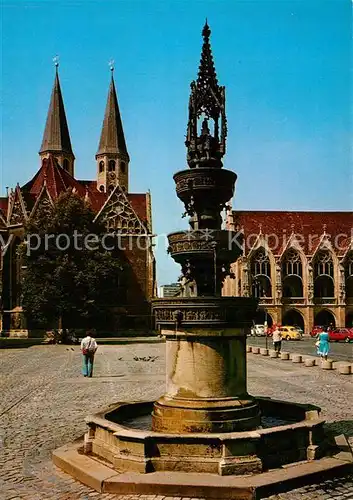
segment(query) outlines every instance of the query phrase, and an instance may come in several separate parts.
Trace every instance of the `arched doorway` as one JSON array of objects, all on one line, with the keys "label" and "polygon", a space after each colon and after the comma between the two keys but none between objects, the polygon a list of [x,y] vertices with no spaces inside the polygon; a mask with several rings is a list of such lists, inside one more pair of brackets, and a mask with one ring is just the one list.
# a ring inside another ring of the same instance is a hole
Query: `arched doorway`
[{"label": "arched doorway", "polygon": [[314,322],[315,326],[324,326],[326,327],[331,326],[335,327],[336,326],[336,322],[335,317],[332,312],[326,309],[319,311],[315,316],[315,318]]},{"label": "arched doorway", "polygon": [[254,320],[256,325],[264,325],[265,323],[266,320],[269,327],[273,325],[273,320],[271,315],[263,309],[259,309],[256,313]]},{"label": "arched doorway", "polygon": [[345,326],[351,328],[353,327],[353,311],[348,311],[346,315]]},{"label": "arched doorway", "polygon": [[285,312],[282,318],[282,325],[295,326],[296,326],[300,327],[303,331],[304,333],[305,329],[304,319],[302,315],[302,314],[297,311],[297,310],[292,309]]}]

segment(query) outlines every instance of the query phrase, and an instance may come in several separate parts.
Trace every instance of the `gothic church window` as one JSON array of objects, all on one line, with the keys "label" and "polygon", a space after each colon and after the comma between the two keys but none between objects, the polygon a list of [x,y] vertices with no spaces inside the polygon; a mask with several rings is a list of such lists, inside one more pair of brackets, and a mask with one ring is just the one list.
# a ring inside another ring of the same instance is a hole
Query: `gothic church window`
[{"label": "gothic church window", "polygon": [[108,169],[109,172],[111,172],[115,171],[115,161],[113,160],[109,160]]},{"label": "gothic church window", "polygon": [[282,264],[282,281],[283,297],[303,297],[302,266],[302,262],[299,254],[295,249],[290,249],[285,255]]},{"label": "gothic church window", "polygon": [[63,166],[64,170],[69,171],[69,162],[67,158],[66,157],[63,161]]},{"label": "gothic church window", "polygon": [[256,251],[251,260],[251,268],[252,288],[253,296],[257,298],[262,297],[272,297],[271,272],[271,266],[270,261],[268,256],[263,248]]},{"label": "gothic church window", "polygon": [[99,164],[99,173],[105,172],[104,171],[104,161],[100,161]]},{"label": "gothic church window", "polygon": [[122,173],[125,173],[126,169],[126,165],[125,162],[121,162],[120,164],[120,168]]},{"label": "gothic church window", "polygon": [[334,272],[333,261],[331,253],[327,251],[320,251],[316,257],[314,263],[314,296],[321,298],[323,297],[330,298],[334,297]]}]

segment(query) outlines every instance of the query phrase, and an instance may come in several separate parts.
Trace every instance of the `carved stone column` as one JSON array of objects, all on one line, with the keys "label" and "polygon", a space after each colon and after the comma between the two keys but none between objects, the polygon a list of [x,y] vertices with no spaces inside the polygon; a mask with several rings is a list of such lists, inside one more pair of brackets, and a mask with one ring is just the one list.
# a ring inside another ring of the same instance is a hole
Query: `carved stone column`
[{"label": "carved stone column", "polygon": [[312,262],[309,262],[308,265],[308,280],[307,284],[308,290],[308,295],[307,300],[308,298],[308,304],[311,305],[313,304],[314,296],[314,284],[313,271]]},{"label": "carved stone column", "polygon": [[343,265],[339,263],[339,286],[338,303],[344,305],[345,303],[346,298],[345,281],[345,270]]},{"label": "carved stone column", "polygon": [[250,297],[251,295],[250,290],[251,292],[251,284],[250,267],[250,263],[249,263],[247,258],[243,256],[242,261],[242,296],[245,297]]},{"label": "carved stone column", "polygon": [[282,279],[281,266],[280,261],[276,261],[275,267],[276,273],[276,284],[275,282],[276,293],[275,300],[276,304],[281,304],[282,294],[283,293],[282,288]]}]

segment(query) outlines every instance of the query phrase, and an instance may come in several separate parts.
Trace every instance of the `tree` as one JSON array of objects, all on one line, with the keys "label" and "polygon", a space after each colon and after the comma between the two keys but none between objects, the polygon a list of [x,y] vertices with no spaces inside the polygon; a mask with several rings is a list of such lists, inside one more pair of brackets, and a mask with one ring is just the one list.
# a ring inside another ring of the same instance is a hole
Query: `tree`
[{"label": "tree", "polygon": [[22,248],[25,270],[22,287],[23,307],[30,324],[43,328],[53,327],[61,319],[63,328],[101,327],[106,322],[109,306],[117,305],[123,268],[117,249],[110,251],[103,248],[102,239],[105,233],[105,226],[101,223],[94,222],[95,214],[88,203],[74,192],[68,191],[59,196],[53,207],[48,202],[38,206],[34,217],[30,219],[25,227],[25,241]]}]

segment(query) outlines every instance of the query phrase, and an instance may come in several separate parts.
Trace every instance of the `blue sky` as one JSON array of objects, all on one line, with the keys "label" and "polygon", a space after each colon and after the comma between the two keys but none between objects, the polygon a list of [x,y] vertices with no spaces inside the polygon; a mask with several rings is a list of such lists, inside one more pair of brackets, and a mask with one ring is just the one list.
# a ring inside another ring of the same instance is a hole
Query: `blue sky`
[{"label": "blue sky", "polygon": [[[76,176],[89,179],[95,177],[95,159],[110,77],[108,62],[111,57],[115,60],[115,77],[130,158],[130,190],[136,192],[151,190],[155,233],[165,234],[187,226],[186,219],[181,219],[183,208],[175,194],[172,174],[186,166],[184,141],[190,80],[196,79],[202,41],[201,32],[206,16],[212,29],[211,41],[219,82],[226,87],[228,125],[229,129],[225,167],[236,171],[238,179],[233,207],[237,209],[332,210],[353,210],[353,175],[351,151],[351,5],[351,0],[229,0],[179,1],[175,0],[71,1],[48,0],[39,2],[3,0],[1,6],[2,32],[2,66],[1,70],[2,128],[0,179],[0,194],[4,195],[6,186],[26,183],[40,165],[38,156],[54,75],[53,57],[59,53],[61,84],[76,162]],[[157,253],[159,284],[175,281],[180,271],[160,244]]]}]

